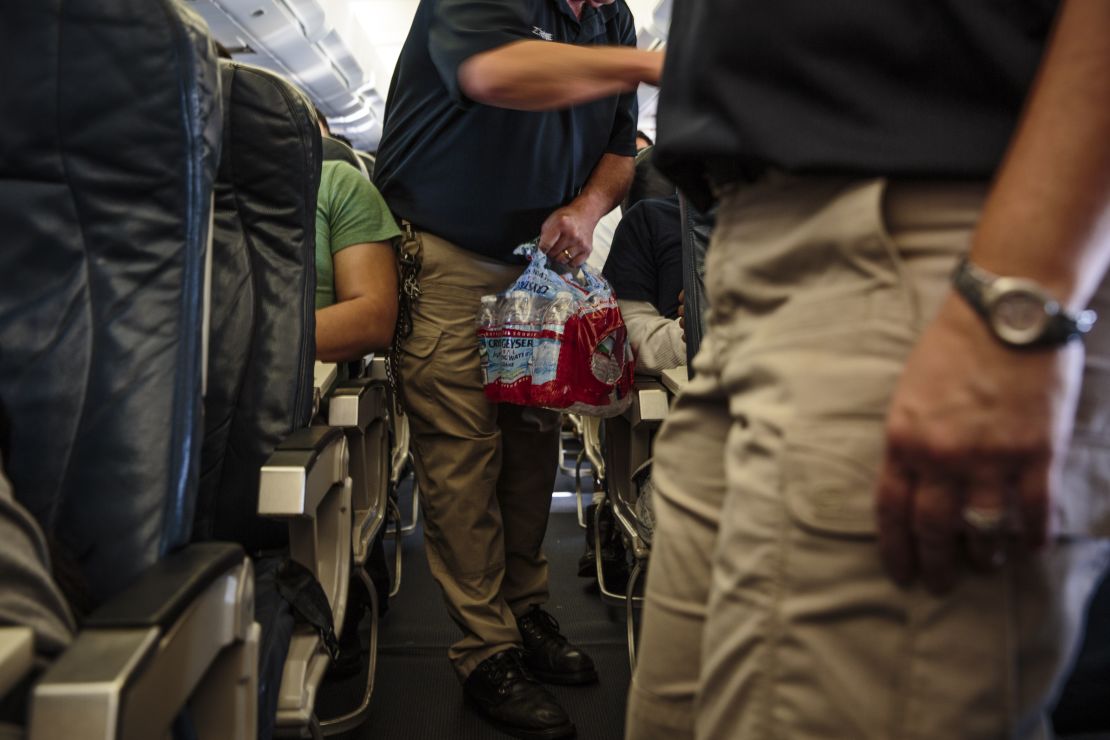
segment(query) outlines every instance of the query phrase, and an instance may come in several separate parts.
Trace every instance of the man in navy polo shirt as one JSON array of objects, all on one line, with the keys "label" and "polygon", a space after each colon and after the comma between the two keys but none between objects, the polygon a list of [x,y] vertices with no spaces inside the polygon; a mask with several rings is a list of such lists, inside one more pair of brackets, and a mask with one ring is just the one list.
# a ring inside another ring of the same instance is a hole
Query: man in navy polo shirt
[{"label": "man in navy polo shirt", "polygon": [[469,699],[491,720],[517,737],[562,738],[576,731],[567,714],[536,680],[575,685],[598,679],[592,661],[560,634],[557,622],[541,607],[548,599],[548,572],[542,546],[556,469],[560,415],[541,409],[489,404],[483,395],[474,325],[481,295],[506,290],[524,269],[513,248],[538,236],[540,248],[556,260],[578,266],[588,258],[595,224],[622,199],[632,179],[637,112],[634,92],[640,82],[656,83],[662,68],[662,54],[635,50],[635,25],[623,0],[422,0],[392,80],[375,175],[376,183],[407,233],[406,248],[420,258],[420,296],[412,311],[412,332],[401,344],[400,368],[425,521],[426,553],[449,610],[464,635],[448,652]]}]

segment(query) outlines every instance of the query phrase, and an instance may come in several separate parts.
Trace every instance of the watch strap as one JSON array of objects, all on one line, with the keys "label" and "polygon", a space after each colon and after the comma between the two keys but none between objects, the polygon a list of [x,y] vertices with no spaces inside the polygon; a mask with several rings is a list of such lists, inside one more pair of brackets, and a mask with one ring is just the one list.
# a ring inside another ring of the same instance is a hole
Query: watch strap
[{"label": "watch strap", "polygon": [[986,300],[986,296],[995,276],[971,263],[965,255],[960,259],[952,276],[952,283],[957,292],[968,304],[978,314],[985,320],[989,320],[989,310]]},{"label": "watch strap", "polygon": [[999,335],[994,326],[991,314],[992,293],[996,282],[1000,277],[972,263],[968,257],[963,256],[952,276],[953,287],[975,312],[981,316],[994,336],[1005,345],[1016,348],[1036,348],[1059,347],[1074,339],[1080,339],[1093,325],[1097,317],[1093,310],[1084,310],[1073,315],[1066,311],[1059,302],[1038,286],[1036,292],[1044,297],[1047,320],[1041,334],[1030,342],[1018,344]]}]

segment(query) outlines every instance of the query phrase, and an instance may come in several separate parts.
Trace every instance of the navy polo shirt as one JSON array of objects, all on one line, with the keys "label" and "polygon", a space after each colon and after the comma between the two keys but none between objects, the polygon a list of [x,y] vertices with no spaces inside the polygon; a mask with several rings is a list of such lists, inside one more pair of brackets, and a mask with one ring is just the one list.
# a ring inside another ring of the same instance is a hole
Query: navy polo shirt
[{"label": "navy polo shirt", "polygon": [[655,163],[701,207],[709,202],[709,183],[750,178],[769,168],[801,173],[922,178],[989,178],[1001,161],[1042,54],[1057,6],[1056,0],[821,0],[684,0],[674,4],[659,109]]},{"label": "navy polo shirt", "polygon": [[373,179],[396,215],[465,249],[502,261],[515,261],[510,252],[519,244],[536,238],[546,217],[576,196],[605,152],[634,157],[638,106],[633,92],[557,111],[525,112],[486,106],[467,99],[458,86],[457,69],[468,57],[520,40],[536,40],[584,45],[636,45],[634,20],[624,0],[596,9],[586,4],[579,21],[564,0],[421,0],[391,83]]}]

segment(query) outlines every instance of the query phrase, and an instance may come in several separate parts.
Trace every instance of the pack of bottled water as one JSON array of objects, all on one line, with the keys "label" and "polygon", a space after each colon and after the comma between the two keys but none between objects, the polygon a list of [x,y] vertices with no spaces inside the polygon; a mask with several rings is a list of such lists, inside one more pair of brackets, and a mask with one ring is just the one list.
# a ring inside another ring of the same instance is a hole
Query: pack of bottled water
[{"label": "pack of bottled water", "polygon": [[536,406],[607,417],[622,412],[629,405],[633,371],[633,361],[626,330],[610,285],[600,275],[584,265],[579,277],[550,269],[546,256],[533,245],[524,245],[516,251],[530,258],[529,266],[505,293],[483,296],[477,319],[477,334],[485,394],[491,401]]}]

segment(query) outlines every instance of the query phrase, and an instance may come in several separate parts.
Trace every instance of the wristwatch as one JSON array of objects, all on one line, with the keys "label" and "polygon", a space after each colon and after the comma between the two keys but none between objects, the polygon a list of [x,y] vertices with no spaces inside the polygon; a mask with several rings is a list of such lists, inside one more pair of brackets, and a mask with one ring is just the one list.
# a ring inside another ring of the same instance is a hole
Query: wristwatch
[{"label": "wristwatch", "polygon": [[1084,310],[1072,315],[1037,282],[1029,279],[998,276],[973,264],[965,257],[959,263],[952,277],[955,289],[984,320],[995,337],[1004,344],[1013,348],[1041,348],[1062,346],[1071,340],[1079,338],[1091,329],[1098,315],[1093,310]]}]

